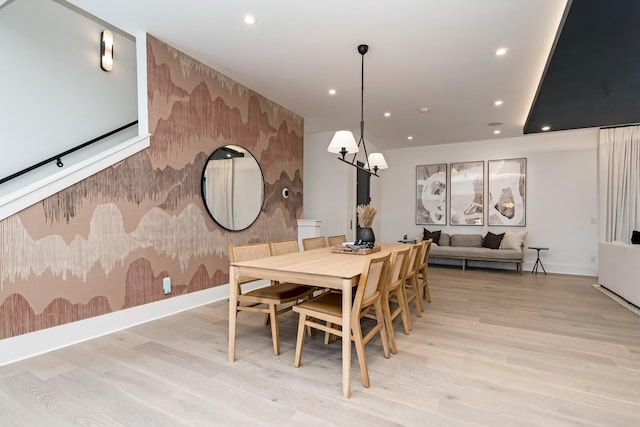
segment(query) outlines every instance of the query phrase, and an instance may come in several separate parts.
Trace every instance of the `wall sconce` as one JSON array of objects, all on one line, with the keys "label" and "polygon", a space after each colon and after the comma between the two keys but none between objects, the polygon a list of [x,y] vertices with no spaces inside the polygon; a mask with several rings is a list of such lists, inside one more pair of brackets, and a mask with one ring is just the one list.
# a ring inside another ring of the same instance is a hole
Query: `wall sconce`
[{"label": "wall sconce", "polygon": [[101,61],[100,62],[102,70],[107,71],[111,71],[113,67],[113,35],[111,31],[106,30],[101,33],[101,49],[100,53],[101,57]]}]

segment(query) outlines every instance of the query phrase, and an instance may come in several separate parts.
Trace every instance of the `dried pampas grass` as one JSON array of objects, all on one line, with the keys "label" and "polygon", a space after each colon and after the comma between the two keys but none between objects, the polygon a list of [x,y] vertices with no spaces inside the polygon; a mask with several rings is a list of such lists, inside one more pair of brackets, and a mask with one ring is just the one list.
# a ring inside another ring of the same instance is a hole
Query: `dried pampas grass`
[{"label": "dried pampas grass", "polygon": [[360,227],[367,228],[371,228],[373,220],[378,210],[371,204],[366,205],[357,205],[357,211],[358,219]]}]

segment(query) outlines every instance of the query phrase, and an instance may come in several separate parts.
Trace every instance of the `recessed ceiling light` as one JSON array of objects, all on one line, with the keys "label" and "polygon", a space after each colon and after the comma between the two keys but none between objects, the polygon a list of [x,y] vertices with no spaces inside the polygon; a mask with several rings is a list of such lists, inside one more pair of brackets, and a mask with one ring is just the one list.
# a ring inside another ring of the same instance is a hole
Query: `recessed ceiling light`
[{"label": "recessed ceiling light", "polygon": [[407,139],[409,140],[413,140],[413,136],[408,136]]},{"label": "recessed ceiling light", "polygon": [[391,115],[391,113],[389,112],[385,112],[384,115],[384,117],[390,117]]},{"label": "recessed ceiling light", "polygon": [[420,113],[427,113],[429,111],[428,107],[422,107],[418,108],[418,110]]},{"label": "recessed ceiling light", "polygon": [[541,130],[544,131],[548,131],[552,128],[550,126],[546,125],[542,127]]},{"label": "recessed ceiling light", "polygon": [[501,133],[501,130],[497,129],[492,132],[497,135]]},{"label": "recessed ceiling light", "polygon": [[256,23],[257,22],[256,18],[252,15],[245,15],[244,18],[244,22],[249,25],[252,25]]},{"label": "recessed ceiling light", "polygon": [[334,89],[329,89],[328,93],[330,94],[328,95],[334,95],[336,94],[336,90]]},{"label": "recessed ceiling light", "polygon": [[495,53],[497,56],[501,56],[506,54],[507,52],[507,48],[498,48]]},{"label": "recessed ceiling light", "polygon": [[504,103],[503,102],[502,100],[497,100],[495,101],[494,102],[494,106],[500,106]]}]

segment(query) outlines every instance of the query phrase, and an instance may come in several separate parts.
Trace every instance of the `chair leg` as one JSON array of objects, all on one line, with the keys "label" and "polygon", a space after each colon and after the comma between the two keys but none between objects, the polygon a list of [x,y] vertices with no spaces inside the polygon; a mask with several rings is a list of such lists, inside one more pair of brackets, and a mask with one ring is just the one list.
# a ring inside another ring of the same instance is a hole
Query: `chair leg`
[{"label": "chair leg", "polygon": [[431,303],[431,298],[428,282],[425,277],[423,286],[424,292],[424,296],[425,300],[429,303]]},{"label": "chair leg", "polygon": [[273,304],[269,305],[269,309],[271,328],[273,345],[274,355],[280,355],[279,332],[276,306]]},{"label": "chair leg", "polygon": [[397,290],[396,296],[398,300],[398,303],[401,308],[401,312],[404,330],[405,335],[409,335],[412,327],[409,308],[405,292],[403,288]]},{"label": "chair leg", "polygon": [[421,288],[424,299],[429,303],[431,303],[431,297],[427,278],[426,269],[425,269],[421,271],[422,282],[421,287]]},{"label": "chair leg", "polygon": [[296,348],[294,362],[294,367],[299,367],[301,363],[302,352],[304,343],[305,333],[305,327],[306,315],[299,313],[299,319],[297,335]]},{"label": "chair leg", "polygon": [[412,276],[409,280],[411,289],[412,289],[413,294],[411,299],[413,300],[416,306],[416,311],[417,317],[422,317],[422,309],[421,298],[417,283],[417,278],[416,276]]},{"label": "chair leg", "polygon": [[[324,344],[327,345],[330,343],[331,334],[329,332],[325,332],[324,340]],[[326,326],[330,328],[332,327],[332,323],[330,322],[326,322]]]},{"label": "chair leg", "polygon": [[[377,322],[377,326],[380,327],[380,335],[382,342],[384,354],[385,358],[390,359],[390,352],[387,337],[386,327],[385,322],[381,300],[379,299],[374,302],[374,308]],[[388,302],[387,305],[388,308]]]},{"label": "chair leg", "polygon": [[[356,324],[352,324],[352,334],[356,350],[357,356],[361,371],[362,381],[364,387],[370,387],[370,382],[368,373],[368,369],[366,361],[366,357],[364,351],[364,346],[362,332],[361,328],[360,321],[354,323]],[[343,339],[348,339],[347,337],[343,336]]]},{"label": "chair leg", "polygon": [[391,345],[391,353],[396,354],[397,352],[397,347],[395,337],[390,310],[389,300],[388,296],[382,300],[382,310],[383,314],[384,322],[388,331],[389,341]]}]

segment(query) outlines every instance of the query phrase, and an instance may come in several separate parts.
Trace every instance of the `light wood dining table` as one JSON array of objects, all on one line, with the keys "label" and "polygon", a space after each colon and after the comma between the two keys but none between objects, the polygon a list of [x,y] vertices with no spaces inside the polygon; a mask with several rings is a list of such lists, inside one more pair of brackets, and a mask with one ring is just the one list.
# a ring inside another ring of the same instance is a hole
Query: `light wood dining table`
[{"label": "light wood dining table", "polygon": [[[358,281],[367,258],[379,256],[404,246],[400,243],[379,243],[381,250],[367,255],[333,253],[330,247],[246,261],[231,263],[230,268],[229,287],[230,291],[229,304],[229,361],[233,362],[235,358],[236,314],[238,291],[238,277],[248,277],[316,286],[320,288],[334,289],[342,291],[342,306],[348,308],[343,311],[343,330],[351,331],[351,320],[352,288]],[[342,338],[343,395],[346,399],[350,397],[351,357],[351,340]]]}]

